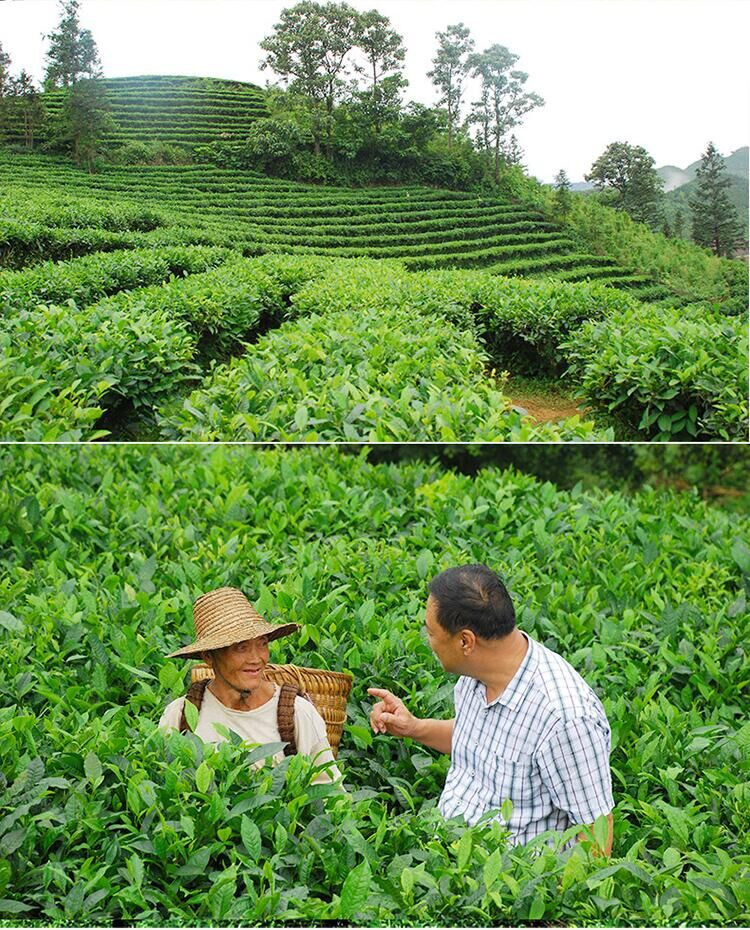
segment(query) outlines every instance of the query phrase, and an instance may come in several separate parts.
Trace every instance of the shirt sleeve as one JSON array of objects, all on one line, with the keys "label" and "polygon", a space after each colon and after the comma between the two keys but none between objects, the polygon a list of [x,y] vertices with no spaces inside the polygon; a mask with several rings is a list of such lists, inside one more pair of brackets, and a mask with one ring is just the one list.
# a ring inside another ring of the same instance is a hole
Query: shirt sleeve
[{"label": "shirt sleeve", "polygon": [[158,725],[160,728],[171,727],[179,729],[180,722],[183,704],[185,699],[182,697],[171,702],[165,709],[161,717]]},{"label": "shirt sleeve", "polygon": [[[328,739],[325,722],[313,704],[305,698],[299,697],[295,700],[295,732],[299,754],[308,755],[316,765],[328,762],[334,762],[334,757]],[[327,783],[340,779],[341,775],[335,763],[332,767],[317,774],[311,781],[316,784]]]},{"label": "shirt sleeve", "polygon": [[614,808],[609,760],[611,741],[609,724],[589,717],[579,717],[561,721],[536,755],[542,779],[555,805],[567,814],[573,824],[592,824],[600,814],[609,814]]}]

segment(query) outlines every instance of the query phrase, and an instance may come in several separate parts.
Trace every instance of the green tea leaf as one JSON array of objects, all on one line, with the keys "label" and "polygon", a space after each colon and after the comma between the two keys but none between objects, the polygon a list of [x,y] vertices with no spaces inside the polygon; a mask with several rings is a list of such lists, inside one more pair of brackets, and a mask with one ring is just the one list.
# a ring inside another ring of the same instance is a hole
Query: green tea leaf
[{"label": "green tea leaf", "polygon": [[434,560],[432,553],[427,550],[422,550],[416,560],[416,565],[417,573],[420,579],[425,579],[430,571]]},{"label": "green tea leaf", "polygon": [[84,759],[84,770],[89,779],[93,781],[97,781],[101,779],[103,772],[100,760],[96,754],[91,750]]},{"label": "green tea leaf", "polygon": [[253,861],[257,862],[259,858],[261,849],[261,835],[257,826],[250,818],[243,814],[241,820],[241,837],[248,854]]},{"label": "green tea leaf", "polygon": [[500,849],[495,849],[486,860],[483,867],[483,879],[486,889],[489,890],[495,885],[502,871],[502,855]]},{"label": "green tea leaf", "polygon": [[351,871],[344,882],[341,893],[341,916],[346,919],[352,918],[363,909],[368,900],[371,888],[372,875],[369,863],[365,860]]},{"label": "green tea leaf", "polygon": [[609,832],[609,826],[607,816],[603,814],[597,817],[594,823],[593,830],[595,838],[599,848],[602,852],[606,850]]},{"label": "green tea leaf", "polygon": [[663,858],[663,862],[666,869],[671,869],[678,865],[681,861],[681,853],[675,848],[670,846],[664,851]]},{"label": "green tea leaf", "polygon": [[190,731],[195,732],[199,719],[199,712],[195,705],[190,701],[185,700],[184,707],[185,719]]},{"label": "green tea leaf", "polygon": [[7,611],[0,610],[0,626],[12,632],[20,632],[24,630],[24,626],[23,622]]},{"label": "green tea leaf", "polygon": [[0,899],[0,913],[6,913],[11,914],[27,912],[35,910],[33,906],[19,901],[8,899]]},{"label": "green tea leaf", "polygon": [[457,857],[457,866],[460,872],[465,868],[469,861],[472,852],[473,840],[471,832],[467,830],[463,834],[458,844]]},{"label": "green tea leaf", "polygon": [[532,902],[529,911],[529,919],[534,920],[539,920],[545,914],[545,902],[542,896],[537,892]]},{"label": "green tea leaf", "polygon": [[195,775],[196,786],[199,792],[204,793],[208,790],[212,777],[212,771],[206,762],[202,762],[197,769]]}]

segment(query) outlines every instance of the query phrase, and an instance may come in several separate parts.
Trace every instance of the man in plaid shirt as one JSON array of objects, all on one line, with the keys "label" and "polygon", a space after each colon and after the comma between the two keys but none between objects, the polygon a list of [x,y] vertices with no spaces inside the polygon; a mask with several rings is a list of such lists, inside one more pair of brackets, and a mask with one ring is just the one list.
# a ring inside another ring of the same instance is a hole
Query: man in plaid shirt
[{"label": "man in plaid shirt", "polygon": [[446,818],[462,815],[468,824],[475,824],[485,812],[499,809],[506,798],[514,804],[510,820],[511,844],[525,843],[546,830],[564,830],[575,824],[592,825],[599,815],[606,814],[610,825],[604,854],[611,854],[613,802],[609,761],[612,734],[601,701],[579,674],[561,657],[516,627],[513,605],[501,579],[484,565],[467,565],[446,570],[431,580],[424,623],[431,647],[446,671],[460,676],[454,690],[455,718],[448,720],[420,719],[411,714],[401,700],[385,689],[370,688],[367,692],[381,699],[370,713],[373,732],[417,739],[425,745],[451,755],[451,763],[438,807]]}]

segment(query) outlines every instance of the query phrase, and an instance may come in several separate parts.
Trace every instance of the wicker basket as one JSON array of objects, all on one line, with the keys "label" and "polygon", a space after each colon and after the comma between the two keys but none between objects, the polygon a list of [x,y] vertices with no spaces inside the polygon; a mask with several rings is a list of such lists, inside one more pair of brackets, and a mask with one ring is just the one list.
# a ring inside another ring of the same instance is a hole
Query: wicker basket
[{"label": "wicker basket", "polygon": [[[264,670],[265,679],[280,685],[288,682],[295,685],[309,694],[326,724],[328,739],[335,758],[338,754],[344,723],[346,719],[346,705],[353,681],[352,676],[344,673],[311,668],[300,667],[288,664],[278,665],[269,663]],[[213,677],[213,670],[207,665],[202,663],[191,668],[192,683]]]}]

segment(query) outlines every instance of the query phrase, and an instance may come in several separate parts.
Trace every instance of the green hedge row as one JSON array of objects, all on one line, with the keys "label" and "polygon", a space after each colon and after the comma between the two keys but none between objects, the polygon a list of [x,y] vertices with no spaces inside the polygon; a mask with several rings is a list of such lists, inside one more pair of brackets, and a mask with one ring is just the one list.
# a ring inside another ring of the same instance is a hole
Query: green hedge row
[{"label": "green hedge row", "polygon": [[166,220],[162,212],[150,206],[129,203],[123,200],[105,204],[95,198],[73,196],[53,197],[43,193],[30,194],[17,190],[0,195],[0,213],[4,219],[15,218],[49,227],[86,228],[96,228],[109,231],[149,231],[165,225]]},{"label": "green hedge row", "polygon": [[591,405],[618,415],[636,433],[657,441],[688,439],[717,439],[748,442],[748,328],[746,319],[723,317],[704,304],[691,307],[657,309],[651,306],[638,306],[605,319],[586,323],[572,333],[561,346],[574,378]]},{"label": "green hedge row", "polygon": [[[328,265],[323,261],[297,262],[293,269],[272,277],[260,263],[229,262],[209,272],[118,294],[83,308],[71,300],[63,305],[38,306],[18,312],[3,321],[5,357],[0,392],[4,400],[0,417],[0,437],[4,440],[69,439],[73,428],[80,429],[80,421],[94,421],[103,410],[125,399],[137,408],[153,406],[200,377],[197,359],[202,350],[233,351],[260,326],[268,321],[279,322],[286,310],[291,287],[297,288]],[[13,381],[22,373],[31,385],[44,385],[43,401],[28,410],[28,388]],[[67,417],[71,404],[81,411],[77,418]],[[54,401],[58,394],[65,398],[65,405]],[[97,438],[82,432],[77,438]]]},{"label": "green hedge row", "polygon": [[29,310],[39,303],[58,303],[73,299],[79,307],[121,290],[128,290],[162,282],[173,276],[182,276],[203,272],[224,262],[234,254],[230,250],[195,246],[125,250],[112,253],[98,253],[63,263],[45,262],[21,271],[0,273],[0,311],[4,315],[16,310]]},{"label": "green hedge row", "polygon": [[[354,281],[351,267],[338,263],[322,279],[312,281],[294,295],[293,310],[303,316],[266,335],[243,356],[220,369],[184,401],[175,401],[158,412],[161,437],[176,440],[316,440],[391,441],[408,437],[423,440],[459,441],[471,438],[492,441],[574,440],[601,437],[590,424],[581,423],[577,417],[558,425],[534,425],[514,411],[508,398],[486,377],[487,360],[471,330],[445,318],[435,327],[433,314],[415,305],[383,299],[384,269],[379,263],[358,263]],[[396,284],[405,281],[404,272],[390,270]]]}]

